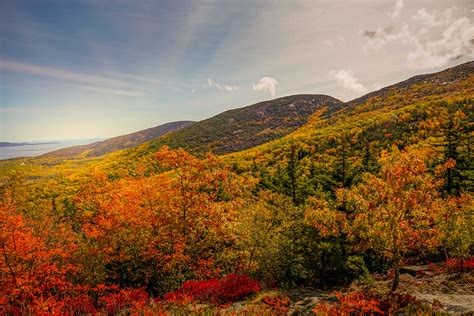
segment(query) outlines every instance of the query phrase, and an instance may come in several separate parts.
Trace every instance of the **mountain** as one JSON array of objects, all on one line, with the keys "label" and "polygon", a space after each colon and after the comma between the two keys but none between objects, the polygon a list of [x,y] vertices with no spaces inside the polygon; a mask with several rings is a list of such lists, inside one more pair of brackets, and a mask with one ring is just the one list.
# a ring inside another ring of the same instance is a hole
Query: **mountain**
[{"label": "mountain", "polygon": [[42,156],[68,157],[81,155],[87,157],[97,157],[115,151],[135,146],[159,137],[167,133],[187,127],[193,124],[193,121],[179,121],[168,123],[129,134],[119,136],[89,144],[65,148],[48,153]]},{"label": "mountain", "polygon": [[472,155],[473,149],[472,136],[474,132],[474,60],[436,73],[419,75],[347,102],[328,108],[325,112],[313,114],[308,123],[285,137],[253,148],[230,155],[227,159],[243,162],[256,160],[264,166],[277,166],[286,160],[295,146],[300,152],[299,157],[304,163],[317,165],[336,178],[342,173],[351,173],[353,177],[369,167],[365,165],[368,160],[375,161],[381,150],[388,150],[395,145],[401,148],[414,145],[433,148],[439,152],[444,146],[446,139],[442,135],[449,124],[449,112],[455,108],[454,112],[459,111],[456,123],[464,136],[460,149]]},{"label": "mountain", "polygon": [[326,107],[331,108],[342,102],[338,99],[325,95],[310,94],[306,95],[294,95],[257,103],[252,105],[227,111],[177,131],[168,134],[140,147],[139,150],[146,151],[154,151],[165,144],[173,148],[183,148],[195,153],[200,153],[210,151],[219,154],[234,152],[249,148],[277,139],[290,133],[306,123],[309,117],[316,111]]}]

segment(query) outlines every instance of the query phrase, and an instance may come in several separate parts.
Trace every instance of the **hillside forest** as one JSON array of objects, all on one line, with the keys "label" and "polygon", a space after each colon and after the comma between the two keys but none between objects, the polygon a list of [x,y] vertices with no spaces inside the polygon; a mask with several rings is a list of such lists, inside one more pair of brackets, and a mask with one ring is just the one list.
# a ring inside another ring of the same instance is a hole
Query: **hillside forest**
[{"label": "hillside forest", "polygon": [[[137,314],[278,315],[291,314],[348,315],[415,313],[426,315],[446,312],[446,307],[438,300],[422,300],[407,288],[406,266],[423,266],[416,277],[428,283],[439,275],[449,274],[450,286],[472,287],[474,262],[474,166],[474,61],[438,73],[418,76],[346,103],[328,97],[308,109],[309,96],[280,102],[283,110],[299,102],[306,106],[294,122],[279,119],[290,114],[266,113],[261,120],[248,112],[230,112],[219,118],[222,125],[232,118],[236,126],[224,132],[211,119],[191,124],[136,146],[105,154],[70,151],[65,154],[0,161],[0,314]],[[297,306],[294,292],[309,289],[320,294],[316,300]],[[243,137],[233,140],[231,129],[241,130]]]}]

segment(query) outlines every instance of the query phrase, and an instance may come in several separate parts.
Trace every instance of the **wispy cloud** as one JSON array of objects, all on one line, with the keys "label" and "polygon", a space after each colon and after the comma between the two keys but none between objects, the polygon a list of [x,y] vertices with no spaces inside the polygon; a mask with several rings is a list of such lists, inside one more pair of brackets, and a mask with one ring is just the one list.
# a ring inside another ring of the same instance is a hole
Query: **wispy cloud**
[{"label": "wispy cloud", "polygon": [[222,85],[216,82],[211,79],[208,79],[208,86],[216,88],[221,91],[233,92],[239,90],[239,88],[238,86],[234,86]]},{"label": "wispy cloud", "polygon": [[258,84],[253,83],[253,90],[260,91],[264,91],[270,93],[271,97],[275,96],[276,92],[276,88],[279,83],[276,79],[269,77],[263,77],[256,83]]},{"label": "wispy cloud", "polygon": [[352,91],[356,93],[361,94],[366,93],[367,91],[366,87],[360,83],[359,82],[358,80],[354,75],[352,71],[343,69],[341,69],[337,71],[334,70],[330,72],[330,76],[335,79],[338,84],[344,88]]},{"label": "wispy cloud", "polygon": [[411,33],[407,24],[403,24],[398,30],[392,25],[386,27],[380,28],[374,31],[370,31],[366,30],[361,32],[362,35],[367,38],[367,42],[365,48],[364,46],[364,51],[379,50],[383,48],[390,43],[397,41],[400,41],[404,44],[408,44],[413,42],[413,37]]},{"label": "wispy cloud", "polygon": [[105,93],[110,93],[125,96],[144,96],[149,94],[144,88],[133,85],[126,81],[111,77],[107,77],[82,73],[70,71],[65,69],[49,67],[26,63],[23,63],[10,60],[0,59],[0,69],[17,72],[42,76],[66,81],[76,83],[78,87]]}]

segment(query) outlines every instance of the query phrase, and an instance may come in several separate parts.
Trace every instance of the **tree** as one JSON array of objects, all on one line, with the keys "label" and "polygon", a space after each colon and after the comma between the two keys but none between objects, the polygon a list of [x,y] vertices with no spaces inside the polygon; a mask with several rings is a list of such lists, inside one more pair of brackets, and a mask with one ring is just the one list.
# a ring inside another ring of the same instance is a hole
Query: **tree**
[{"label": "tree", "polygon": [[341,187],[349,187],[352,183],[353,177],[354,177],[351,163],[352,149],[353,151],[352,144],[356,139],[358,137],[349,133],[340,133],[335,136],[335,154],[336,156],[334,168],[334,172],[335,172],[333,176],[336,183]]},{"label": "tree", "polygon": [[469,258],[472,254],[474,242],[474,200],[471,194],[463,194],[458,197],[448,197],[442,212],[441,211],[438,215],[437,225],[441,233],[441,242],[446,258],[454,258],[462,261]]},{"label": "tree", "polygon": [[91,267],[93,273],[106,276],[108,282],[118,284],[123,287],[145,287],[155,295],[171,290],[187,278],[198,279],[216,277],[222,272],[233,272],[234,265],[239,262],[238,253],[235,249],[236,241],[235,224],[237,213],[244,202],[243,197],[254,184],[253,180],[232,173],[219,158],[209,154],[205,159],[199,159],[182,150],[171,150],[164,146],[156,154],[159,164],[166,172],[152,177],[137,179],[125,179],[108,183],[104,193],[104,186],[89,185],[90,193],[84,194],[85,190],[81,190],[81,200],[77,204],[79,208],[86,206],[87,210],[79,210],[83,215],[83,230],[86,237],[85,265],[99,257],[99,265]]},{"label": "tree", "polygon": [[445,175],[445,182],[444,189],[448,195],[459,195],[463,189],[472,189],[472,176],[468,172],[472,172],[473,152],[472,134],[471,136],[472,129],[467,113],[472,112],[472,104],[469,102],[459,102],[451,104],[446,104],[447,109],[441,114],[442,126],[441,132],[444,138],[444,163],[451,161],[454,162],[451,168],[447,168]]},{"label": "tree", "polygon": [[364,245],[373,249],[390,260],[393,264],[394,276],[391,291],[395,291],[399,282],[399,266],[411,249],[421,251],[435,247],[438,231],[435,225],[436,215],[442,210],[443,204],[437,190],[441,184],[430,175],[424,162],[414,151],[399,151],[395,146],[390,153],[384,152],[380,158],[381,170],[379,177],[369,174],[364,177],[361,184],[347,190],[341,190],[338,198],[345,198],[352,222],[352,236],[359,238]]},{"label": "tree", "polygon": [[10,313],[14,314],[21,313],[33,314],[50,312],[61,306],[60,302],[69,292],[75,289],[69,278],[76,273],[77,267],[71,264],[72,254],[75,248],[72,237],[62,225],[53,225],[50,220],[42,223],[36,223],[23,215],[16,209],[11,195],[7,190],[4,201],[0,201],[0,276],[0,298],[1,304],[0,313]]},{"label": "tree", "polygon": [[427,171],[427,167],[417,151],[400,151],[394,146],[391,153],[383,152],[380,159],[381,169],[379,176],[366,173],[359,184],[349,189],[339,189],[336,193],[338,204],[344,204],[345,213],[335,210],[329,211],[327,207],[321,208],[315,211],[316,215],[314,221],[316,228],[326,235],[337,235],[346,234],[358,251],[371,249],[391,261],[394,272],[394,277],[391,288],[392,292],[396,290],[399,282],[399,271],[400,265],[409,253],[414,250],[421,252],[435,248],[438,244],[439,230],[435,227],[437,215],[443,210],[444,204],[437,191],[442,183],[436,181]]}]

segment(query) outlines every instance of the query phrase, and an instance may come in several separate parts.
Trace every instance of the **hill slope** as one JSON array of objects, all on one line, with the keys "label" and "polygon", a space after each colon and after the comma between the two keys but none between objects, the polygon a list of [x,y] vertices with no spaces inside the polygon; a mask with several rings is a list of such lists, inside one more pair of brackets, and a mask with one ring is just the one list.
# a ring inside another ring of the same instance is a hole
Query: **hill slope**
[{"label": "hill slope", "polygon": [[[465,139],[458,144],[467,155],[470,151],[471,157],[465,157],[466,161],[472,161],[474,124],[474,62],[469,62],[437,73],[417,76],[331,108],[323,113],[316,113],[310,118],[309,123],[283,138],[240,152],[228,155],[227,159],[242,163],[242,168],[250,168],[249,162],[257,162],[261,167],[285,165],[294,145],[300,152],[298,158],[305,167],[320,168],[330,181],[325,184],[330,187],[348,185],[364,171],[375,168],[376,158],[381,150],[388,149],[395,145],[401,148],[412,145],[430,147],[439,153],[441,158],[446,139],[442,134],[448,124],[449,114],[454,102],[458,104],[457,110],[462,111],[457,127]],[[471,169],[469,177],[474,176]]]},{"label": "hill slope", "polygon": [[239,151],[279,138],[290,133],[307,122],[308,118],[318,109],[335,106],[342,101],[325,95],[295,95],[262,102],[245,107],[227,111],[205,120],[196,123],[188,127],[166,135],[142,147],[142,151],[153,151],[163,145],[167,145],[173,148],[181,147],[196,153],[210,151],[220,154]]},{"label": "hill slope", "polygon": [[187,127],[193,124],[193,121],[178,121],[164,124],[154,127],[136,132],[107,139],[102,141],[96,142],[90,144],[71,147],[58,150],[46,154],[43,156],[66,157],[81,155],[88,157],[97,157],[118,150],[135,146],[159,137],[167,133]]}]

